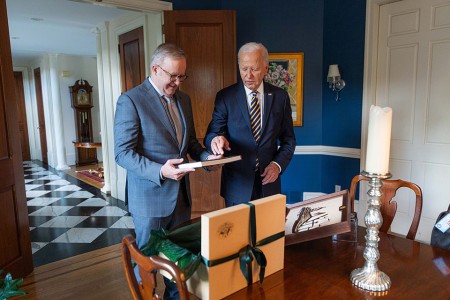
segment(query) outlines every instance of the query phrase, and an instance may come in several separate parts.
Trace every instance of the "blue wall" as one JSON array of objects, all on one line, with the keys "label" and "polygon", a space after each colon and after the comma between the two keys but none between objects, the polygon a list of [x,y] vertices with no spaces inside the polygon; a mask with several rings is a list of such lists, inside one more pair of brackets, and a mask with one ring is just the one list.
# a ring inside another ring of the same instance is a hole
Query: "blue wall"
[{"label": "blue wall", "polygon": [[[324,9],[323,76],[323,98],[322,108],[323,144],[330,146],[360,148],[361,133],[362,97],[364,57],[365,6],[365,1],[343,0],[327,0]],[[342,77],[346,82],[346,86],[340,94],[341,100],[336,103],[334,94],[325,82],[329,64],[338,64]]]},{"label": "blue wall", "polygon": [[164,0],[167,2],[172,2],[173,4],[173,10],[220,10],[221,8],[221,4],[222,0],[197,0],[193,1],[181,0]]},{"label": "blue wall", "polygon": [[[271,53],[284,52],[304,52],[304,80],[303,127],[294,127],[298,145],[321,145],[360,149],[364,42],[365,10],[365,1],[343,0],[295,0],[277,1],[263,0],[257,1],[243,0],[197,1],[173,0],[173,10],[195,10],[214,9],[235,10],[237,14],[236,24],[237,48],[249,41],[262,42]],[[303,192],[333,192],[335,184],[348,188],[352,177],[359,172],[359,159],[319,155],[295,155],[292,161],[282,177],[282,192],[288,196],[288,203],[301,201]],[[348,85],[342,92],[340,103],[334,100],[335,95],[329,90],[326,81],[328,64],[338,63],[343,77]]]},{"label": "blue wall", "polygon": [[[323,76],[322,122],[323,136],[322,145],[360,149],[361,142],[362,97],[364,58],[365,16],[365,1],[341,0],[326,0],[324,10]],[[348,189],[354,175],[360,172],[360,159],[324,156],[322,163],[322,192],[328,193],[333,192],[336,184],[341,185],[341,189]],[[330,90],[326,82],[329,64],[339,64],[341,76],[346,82],[346,86],[340,93],[341,101],[335,102],[335,93]]]}]

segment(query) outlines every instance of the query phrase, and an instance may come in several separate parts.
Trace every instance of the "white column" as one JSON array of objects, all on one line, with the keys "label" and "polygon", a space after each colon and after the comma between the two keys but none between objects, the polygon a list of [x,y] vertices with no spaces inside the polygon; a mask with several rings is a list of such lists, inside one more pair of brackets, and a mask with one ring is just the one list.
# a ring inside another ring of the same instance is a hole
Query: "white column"
[{"label": "white column", "polygon": [[102,148],[101,148],[103,160],[104,184],[101,190],[102,192],[107,194],[111,194],[111,180],[109,158],[110,144],[109,146],[107,135],[108,132],[106,124],[107,123],[105,103],[104,78],[105,80],[103,69],[102,42],[101,44],[101,32],[99,28],[96,29],[97,61],[98,87],[99,103],[100,128],[101,132],[101,138]]},{"label": "white column", "polygon": [[62,117],[61,101],[59,84],[58,71],[58,54],[50,54],[49,57],[51,96],[53,104],[54,131],[55,135],[56,156],[57,160],[56,169],[59,170],[70,169],[66,162],[64,147],[64,131]]}]

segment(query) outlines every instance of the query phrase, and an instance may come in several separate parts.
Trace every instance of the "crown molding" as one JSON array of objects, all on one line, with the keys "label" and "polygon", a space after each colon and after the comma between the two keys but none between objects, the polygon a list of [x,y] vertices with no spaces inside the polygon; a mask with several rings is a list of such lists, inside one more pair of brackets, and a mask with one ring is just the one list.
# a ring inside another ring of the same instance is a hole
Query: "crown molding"
[{"label": "crown molding", "polygon": [[165,10],[172,10],[173,8],[172,3],[170,2],[154,0],[71,0],[69,1],[89,3],[96,5],[101,5],[108,6],[136,11],[149,12],[161,12]]}]

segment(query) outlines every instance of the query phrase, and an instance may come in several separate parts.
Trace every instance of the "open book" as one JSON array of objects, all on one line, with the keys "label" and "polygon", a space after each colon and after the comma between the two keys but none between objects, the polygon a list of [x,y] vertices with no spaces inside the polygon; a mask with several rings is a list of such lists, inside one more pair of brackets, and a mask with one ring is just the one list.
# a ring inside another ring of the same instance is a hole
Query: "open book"
[{"label": "open book", "polygon": [[240,155],[236,156],[226,157],[219,159],[210,160],[187,163],[180,164],[179,163],[178,168],[184,169],[189,168],[198,168],[211,166],[229,163],[240,160],[242,159]]}]

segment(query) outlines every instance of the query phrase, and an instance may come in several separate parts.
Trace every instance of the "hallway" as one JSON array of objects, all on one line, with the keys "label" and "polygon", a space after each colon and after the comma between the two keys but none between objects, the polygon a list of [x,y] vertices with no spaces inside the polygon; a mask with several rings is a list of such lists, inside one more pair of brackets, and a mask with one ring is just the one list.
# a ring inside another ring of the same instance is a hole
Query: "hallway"
[{"label": "hallway", "polygon": [[43,164],[37,160],[23,162],[26,194],[29,218],[34,267],[119,243],[125,234],[134,234],[132,219],[122,201],[104,194],[98,189],[61,171],[56,170]]}]

